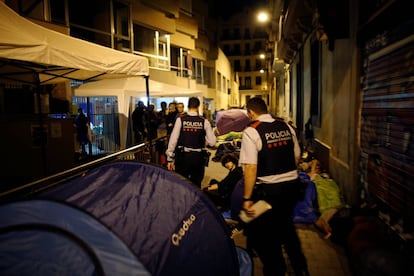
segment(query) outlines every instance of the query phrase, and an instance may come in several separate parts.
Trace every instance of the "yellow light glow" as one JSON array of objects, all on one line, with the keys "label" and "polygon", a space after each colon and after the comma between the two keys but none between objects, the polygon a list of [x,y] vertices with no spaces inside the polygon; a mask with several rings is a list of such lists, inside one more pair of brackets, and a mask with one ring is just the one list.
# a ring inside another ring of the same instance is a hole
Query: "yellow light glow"
[{"label": "yellow light glow", "polygon": [[269,16],[268,13],[264,12],[259,12],[258,16],[257,17],[258,21],[261,22],[267,22],[269,20]]}]

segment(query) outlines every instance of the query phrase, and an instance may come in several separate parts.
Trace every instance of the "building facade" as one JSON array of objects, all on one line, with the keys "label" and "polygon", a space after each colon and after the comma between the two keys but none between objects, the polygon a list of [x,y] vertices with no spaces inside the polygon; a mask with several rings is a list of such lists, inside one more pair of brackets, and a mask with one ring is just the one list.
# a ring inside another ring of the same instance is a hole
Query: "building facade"
[{"label": "building facade", "polygon": [[271,52],[269,55],[267,44],[270,29],[269,22],[259,22],[257,18],[260,8],[255,9],[245,8],[244,10],[231,16],[220,19],[218,27],[219,44],[224,53],[228,58],[234,70],[238,74],[238,78],[240,98],[240,102],[238,106],[244,106],[250,97],[260,96],[268,103],[270,103],[268,82],[269,76],[269,72],[267,67],[271,58]]},{"label": "building facade", "polygon": [[[201,92],[200,100],[208,104],[211,113],[220,109],[225,109],[232,105],[239,105],[238,88],[237,79],[226,56],[211,42],[209,37],[214,31],[215,27],[209,19],[207,1],[156,1],[94,0],[90,1],[70,0],[57,1],[43,0],[26,1],[6,0],[6,5],[25,18],[37,24],[69,36],[121,51],[148,58],[149,64],[149,79],[182,88]],[[95,150],[113,152],[133,144],[130,118],[123,118],[118,109],[118,99],[116,95],[95,95],[88,97],[77,97],[74,90],[83,83],[76,80],[69,80],[58,85],[46,86],[42,91],[41,112],[67,121],[69,132],[72,118],[77,112],[78,107],[82,107],[91,119]],[[1,109],[2,116],[17,116],[21,118],[37,120],[36,110],[38,106],[31,88],[24,84],[9,85],[3,77],[0,81],[2,106],[8,107]],[[47,152],[31,160],[25,158],[23,166],[30,167],[44,163],[63,164],[50,170],[35,169],[39,173],[27,172],[28,176],[21,176],[21,182],[30,181],[30,175],[43,176],[63,170],[73,165],[72,153],[76,151],[76,136],[71,134],[64,155],[70,156],[69,161],[59,162],[59,157],[53,156],[54,160],[44,161],[49,158]],[[171,97],[151,97],[146,104],[153,104],[159,109],[161,101],[185,101],[179,93]],[[11,104],[9,95],[14,95],[17,90],[25,90],[20,94],[24,104]],[[10,166],[17,169],[11,179],[20,174],[18,167],[21,160],[17,157],[12,157],[17,160],[10,160]],[[140,97],[127,98],[131,114]],[[6,153],[18,152],[14,149],[22,145],[11,145]],[[125,144],[119,140],[125,136],[127,137]],[[25,132],[26,126],[16,131]],[[48,151],[47,146],[43,145],[44,150]]]},{"label": "building facade", "polygon": [[284,84],[276,86],[277,90],[272,95],[279,104],[277,112],[280,117],[291,117],[298,127],[299,134],[303,135],[306,122],[312,122],[315,136],[315,149],[325,168],[340,187],[346,202],[353,205],[363,202],[375,203],[391,226],[403,228],[403,233],[412,233],[413,229],[414,208],[413,177],[412,125],[413,117],[412,82],[413,72],[413,16],[409,9],[407,1],[359,1],[355,0],[327,1],[270,1],[269,7],[276,18],[274,27],[278,32],[278,37],[273,45],[276,58],[283,60],[285,64],[275,76],[275,83]]}]

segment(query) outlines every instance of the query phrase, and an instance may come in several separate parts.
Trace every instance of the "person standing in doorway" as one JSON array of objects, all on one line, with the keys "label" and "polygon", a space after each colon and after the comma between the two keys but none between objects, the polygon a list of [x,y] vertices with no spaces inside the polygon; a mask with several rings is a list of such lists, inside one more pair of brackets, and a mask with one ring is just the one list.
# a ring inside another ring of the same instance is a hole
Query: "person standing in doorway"
[{"label": "person standing in doorway", "polygon": [[177,117],[171,134],[166,152],[169,170],[174,170],[191,181],[196,185],[201,188],[201,183],[205,173],[206,143],[211,146],[214,146],[216,142],[216,138],[214,134],[210,123],[204,118],[200,116],[198,112],[200,104],[200,100],[196,97],[190,97],[188,103],[188,110],[187,114],[181,117]]},{"label": "person standing in doorway", "polygon": [[157,138],[157,130],[160,123],[159,118],[158,111],[156,111],[155,106],[154,104],[150,104],[148,107],[147,116],[146,127],[148,135],[147,136],[150,141],[151,141]]},{"label": "person standing in doorway", "polygon": [[166,120],[168,112],[167,103],[164,101],[162,101],[160,105],[161,109],[158,113],[159,127],[158,125],[157,135],[158,137],[162,137],[166,136],[167,132]]},{"label": "person standing in doorway", "polygon": [[244,187],[243,208],[249,216],[255,216],[255,211],[251,208],[256,200],[266,200],[273,208],[246,224],[245,231],[248,245],[256,252],[263,264],[263,275],[284,276],[286,272],[286,266],[282,248],[283,245],[296,275],[308,275],[306,259],[302,251],[301,244],[293,222],[293,210],[299,198],[300,181],[297,169],[297,165],[300,159],[300,149],[295,132],[286,122],[272,118],[263,99],[256,97],[250,99],[247,103],[246,108],[251,121],[250,125],[243,131],[240,155],[240,162],[243,166],[244,178]]},{"label": "person standing in doorway", "polygon": [[74,124],[77,130],[77,139],[81,147],[81,155],[83,156],[87,155],[86,150],[86,145],[89,144],[90,140],[88,132],[89,128],[89,120],[85,114],[84,113],[82,108],[78,108],[78,113],[74,120]]},{"label": "person standing in doorway", "polygon": [[147,121],[147,111],[146,107],[142,101],[138,101],[137,105],[135,109],[132,114],[132,118],[134,135],[134,140],[135,144],[143,143],[147,137],[148,132],[147,131],[146,125]]}]

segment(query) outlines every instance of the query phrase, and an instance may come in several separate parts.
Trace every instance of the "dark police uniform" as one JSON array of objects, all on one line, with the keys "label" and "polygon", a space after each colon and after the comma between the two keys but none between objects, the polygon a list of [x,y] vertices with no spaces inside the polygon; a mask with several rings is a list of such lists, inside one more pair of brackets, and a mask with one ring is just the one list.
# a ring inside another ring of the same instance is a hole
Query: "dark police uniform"
[{"label": "dark police uniform", "polygon": [[188,114],[181,117],[177,117],[174,127],[169,140],[168,148],[166,152],[168,160],[171,161],[174,157],[175,165],[175,171],[188,179],[201,188],[201,184],[205,171],[205,156],[203,152],[207,141],[210,146],[214,146],[216,142],[216,138],[212,130],[211,125],[205,118],[201,117],[195,112],[188,112]]},{"label": "dark police uniform", "polygon": [[283,121],[273,119],[269,114],[259,115],[258,120],[253,122],[243,131],[242,145],[240,155],[240,164],[257,164],[257,177],[252,199],[256,200],[263,199],[272,205],[272,209],[265,213],[246,225],[245,232],[248,239],[248,243],[257,253],[264,265],[263,271],[265,275],[285,275],[286,267],[282,249],[283,245],[296,275],[307,275],[307,266],[292,218],[293,209],[298,199],[299,183],[295,159],[300,153],[296,136],[290,127]]}]

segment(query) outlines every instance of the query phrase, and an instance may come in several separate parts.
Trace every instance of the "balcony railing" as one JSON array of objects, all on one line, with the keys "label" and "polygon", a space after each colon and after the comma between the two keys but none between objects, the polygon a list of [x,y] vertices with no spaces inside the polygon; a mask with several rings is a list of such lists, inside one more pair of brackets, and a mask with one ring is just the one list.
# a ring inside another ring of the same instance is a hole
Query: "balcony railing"
[{"label": "balcony railing", "polygon": [[248,90],[252,89],[252,86],[250,85],[240,85],[239,88],[239,90]]}]

